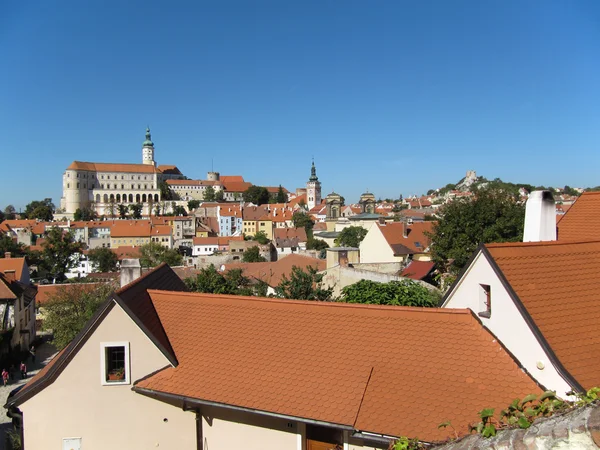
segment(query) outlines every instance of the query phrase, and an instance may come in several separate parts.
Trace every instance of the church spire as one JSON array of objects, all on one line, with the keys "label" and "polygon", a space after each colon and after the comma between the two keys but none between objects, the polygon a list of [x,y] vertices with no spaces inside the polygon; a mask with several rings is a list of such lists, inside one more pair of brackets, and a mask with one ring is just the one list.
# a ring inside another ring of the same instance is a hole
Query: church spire
[{"label": "church spire", "polygon": [[151,135],[149,127],[147,127],[145,136],[146,138],[146,139],[143,143],[143,147],[153,147],[154,145],[152,141],[151,140]]},{"label": "church spire", "polygon": [[316,168],[314,163],[314,159],[313,158],[311,170],[311,175],[309,179],[309,181],[314,182],[318,181],[318,178],[316,174]]}]

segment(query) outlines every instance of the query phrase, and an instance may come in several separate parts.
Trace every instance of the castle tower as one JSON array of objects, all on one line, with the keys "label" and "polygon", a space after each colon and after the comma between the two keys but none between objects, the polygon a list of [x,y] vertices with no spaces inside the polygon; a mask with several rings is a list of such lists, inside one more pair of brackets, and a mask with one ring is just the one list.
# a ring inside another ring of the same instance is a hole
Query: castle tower
[{"label": "castle tower", "polygon": [[321,204],[321,185],[316,174],[316,170],[315,165],[313,159],[311,170],[311,175],[307,183],[306,188],[307,202],[307,206],[309,210],[313,208],[317,205]]},{"label": "castle tower", "polygon": [[150,129],[148,127],[146,130],[146,139],[143,143],[143,149],[142,147],[143,157],[143,164],[148,164],[156,166],[154,159],[154,145],[151,139]]}]

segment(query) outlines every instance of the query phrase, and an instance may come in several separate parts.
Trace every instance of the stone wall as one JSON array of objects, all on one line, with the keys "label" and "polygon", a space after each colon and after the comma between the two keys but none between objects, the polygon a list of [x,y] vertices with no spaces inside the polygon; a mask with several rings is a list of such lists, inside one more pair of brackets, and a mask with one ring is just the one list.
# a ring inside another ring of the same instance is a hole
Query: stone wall
[{"label": "stone wall", "polygon": [[534,450],[567,449],[596,450],[600,448],[600,404],[593,405],[576,409],[567,413],[536,420],[529,429],[515,429],[500,431],[494,438],[485,438],[480,435],[471,435],[458,441],[433,447],[437,450],[482,450],[486,449],[493,450]]}]

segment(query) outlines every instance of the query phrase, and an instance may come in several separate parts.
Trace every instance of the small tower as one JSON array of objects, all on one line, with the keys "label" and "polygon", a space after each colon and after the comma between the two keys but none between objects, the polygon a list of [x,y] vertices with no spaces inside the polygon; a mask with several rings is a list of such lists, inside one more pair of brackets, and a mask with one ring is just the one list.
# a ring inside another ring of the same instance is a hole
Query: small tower
[{"label": "small tower", "polygon": [[313,208],[317,205],[321,204],[321,185],[316,174],[316,170],[314,160],[313,158],[311,170],[311,175],[307,183],[306,188],[307,201],[306,203],[309,210]]},{"label": "small tower", "polygon": [[361,209],[361,213],[365,213],[374,214],[375,212],[375,208],[376,200],[374,194],[368,192],[368,190],[360,196],[359,204]]},{"label": "small tower", "polygon": [[151,135],[149,127],[146,130],[146,139],[143,143],[143,149],[142,147],[143,157],[143,164],[147,164],[151,165],[156,166],[154,159],[154,145],[151,139]]}]

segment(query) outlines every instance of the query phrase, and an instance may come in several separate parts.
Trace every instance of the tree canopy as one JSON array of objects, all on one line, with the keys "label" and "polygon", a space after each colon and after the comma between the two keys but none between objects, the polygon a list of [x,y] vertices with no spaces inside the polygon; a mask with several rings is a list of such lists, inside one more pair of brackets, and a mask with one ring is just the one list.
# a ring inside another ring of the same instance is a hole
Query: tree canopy
[{"label": "tree canopy", "polygon": [[77,221],[91,221],[96,219],[97,217],[95,210],[94,210],[88,206],[84,206],[83,208],[77,208],[74,214],[74,220]]},{"label": "tree canopy", "polygon": [[307,266],[305,270],[294,265],[289,280],[284,274],[279,285],[275,288],[276,296],[281,298],[301,300],[307,300],[328,301],[332,300],[333,287],[323,288],[323,282],[324,274],[319,274],[317,269],[312,266]]},{"label": "tree canopy", "polygon": [[368,230],[360,226],[351,226],[343,229],[338,236],[335,241],[336,245],[342,247],[358,247],[366,235]]},{"label": "tree canopy", "polygon": [[44,304],[44,317],[43,328],[53,331],[53,343],[59,350],[67,346],[72,340],[83,328],[88,321],[105,301],[115,288],[112,284],[101,284],[91,289],[83,284],[71,284],[58,289],[56,293],[50,295],[48,302]]},{"label": "tree canopy", "polygon": [[115,252],[108,248],[101,247],[99,248],[93,249],[88,252],[88,258],[91,262],[95,264],[97,272],[112,272],[117,270],[118,257]]},{"label": "tree canopy", "polygon": [[164,181],[160,181],[158,185],[160,192],[160,199],[164,201],[165,200],[177,200],[179,199],[179,195],[170,188],[168,184]]},{"label": "tree canopy", "polygon": [[204,192],[204,201],[209,202],[214,202],[215,200],[215,191],[213,187],[211,186],[207,186]]},{"label": "tree canopy", "polygon": [[276,202],[279,203],[286,203],[287,201],[287,196],[283,190],[282,186],[280,184],[279,186],[276,198]]},{"label": "tree canopy", "polygon": [[196,292],[233,295],[255,295],[255,288],[248,277],[243,276],[241,269],[233,269],[223,273],[218,272],[214,265],[213,264],[200,270],[196,277],[191,277],[184,280],[190,290]]},{"label": "tree canopy", "polygon": [[249,263],[254,262],[266,262],[267,260],[260,254],[260,250],[258,246],[254,246],[244,252],[242,257],[242,261],[245,262]]},{"label": "tree canopy", "polygon": [[55,210],[55,206],[52,202],[52,198],[45,198],[44,200],[38,201],[33,201],[26,205],[25,213],[24,213],[27,219],[38,219],[44,221],[51,221]]},{"label": "tree canopy", "polygon": [[440,295],[435,291],[431,291],[417,282],[410,280],[393,281],[386,283],[381,283],[368,280],[362,280],[354,284],[344,287],[339,301],[350,303],[356,303],[403,306],[434,307],[438,305]]},{"label": "tree canopy", "polygon": [[224,192],[222,189],[215,192],[215,201],[218,202],[223,202],[224,200]]},{"label": "tree canopy", "polygon": [[140,263],[142,267],[154,267],[162,263],[166,263],[170,266],[179,266],[183,264],[183,259],[180,253],[175,249],[169,249],[156,242],[150,242],[139,247],[140,255]]},{"label": "tree canopy", "polygon": [[258,186],[250,186],[243,194],[243,198],[245,202],[250,202],[257,205],[269,204],[269,194],[268,190],[264,187]]},{"label": "tree canopy", "polygon": [[14,206],[9,204],[9,205],[6,206],[4,210],[4,219],[7,220],[14,220],[16,216],[16,211],[14,207]]},{"label": "tree canopy", "polygon": [[56,280],[64,280],[66,272],[78,263],[76,256],[82,249],[82,243],[76,242],[71,231],[65,231],[57,227],[53,227],[48,232],[42,245],[41,266],[46,269],[52,278]]},{"label": "tree canopy", "polygon": [[307,213],[300,211],[295,211],[292,216],[292,222],[295,228],[305,228],[306,233],[309,241],[313,238],[313,231],[314,223],[311,217]]},{"label": "tree canopy", "polygon": [[457,199],[443,206],[439,211],[440,217],[434,227],[430,236],[432,257],[438,267],[455,274],[466,264],[470,256],[481,243],[500,242],[515,242],[522,241],[525,209],[523,205],[518,204],[514,196],[503,191],[488,189],[480,189],[473,198]]},{"label": "tree canopy", "polygon": [[176,205],[173,210],[173,214],[176,216],[187,216],[188,214],[186,210],[183,206],[177,205]]},{"label": "tree canopy", "polygon": [[254,234],[253,240],[257,242],[262,245],[267,245],[270,241],[265,232],[261,230],[261,231],[256,232],[255,236]]},{"label": "tree canopy", "polygon": [[[119,216],[123,219],[127,218],[128,208],[126,205],[122,204],[117,204]],[[114,216],[114,213],[113,214]]]},{"label": "tree canopy", "polygon": [[190,211],[199,207],[200,203],[200,201],[198,200],[189,200],[187,204],[188,208]]},{"label": "tree canopy", "polygon": [[140,203],[129,204],[129,208],[132,213],[132,218],[135,219],[141,219],[142,217],[142,213],[143,205]]}]

